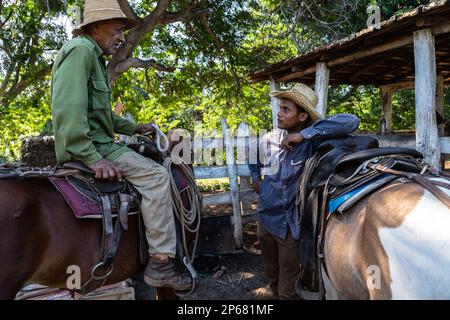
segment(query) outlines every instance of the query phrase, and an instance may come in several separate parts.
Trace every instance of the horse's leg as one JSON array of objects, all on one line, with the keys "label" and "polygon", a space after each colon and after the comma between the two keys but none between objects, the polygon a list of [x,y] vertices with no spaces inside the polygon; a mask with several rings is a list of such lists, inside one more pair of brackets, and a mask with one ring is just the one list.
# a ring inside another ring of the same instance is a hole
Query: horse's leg
[{"label": "horse's leg", "polygon": [[25,181],[5,180],[0,180],[0,289],[0,299],[13,299],[18,291],[27,283],[41,263],[42,259],[42,253],[45,249],[48,238],[44,227],[43,214],[39,199],[31,196]]}]

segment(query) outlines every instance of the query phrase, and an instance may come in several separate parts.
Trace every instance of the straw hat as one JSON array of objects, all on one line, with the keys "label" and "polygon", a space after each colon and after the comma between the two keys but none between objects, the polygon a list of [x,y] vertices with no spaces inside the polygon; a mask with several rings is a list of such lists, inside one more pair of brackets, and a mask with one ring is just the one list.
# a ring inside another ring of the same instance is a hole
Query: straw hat
[{"label": "straw hat", "polygon": [[319,114],[316,109],[318,98],[314,91],[307,86],[301,83],[296,83],[294,87],[288,90],[270,92],[270,96],[278,98],[285,98],[295,103],[305,110],[309,114],[312,121],[315,121],[321,118]]},{"label": "straw hat", "polygon": [[139,24],[139,22],[133,19],[129,18],[125,15],[117,1],[118,0],[85,0],[85,5],[84,9],[83,22],[76,26],[73,31],[74,34],[78,34],[81,30],[81,28],[85,26],[94,22],[107,20],[114,19],[122,19],[126,21],[127,25],[127,29],[133,28]]}]

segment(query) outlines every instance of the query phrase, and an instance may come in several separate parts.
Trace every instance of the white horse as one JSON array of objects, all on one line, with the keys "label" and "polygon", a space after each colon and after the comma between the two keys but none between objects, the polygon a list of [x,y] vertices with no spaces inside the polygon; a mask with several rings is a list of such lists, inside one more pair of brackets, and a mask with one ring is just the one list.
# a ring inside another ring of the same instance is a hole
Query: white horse
[{"label": "white horse", "polygon": [[[328,223],[324,241],[324,258],[326,269],[322,271],[327,298],[356,299],[450,299],[450,209],[428,191],[418,184],[393,182],[363,199],[343,215],[333,214]],[[450,189],[439,187],[444,192],[450,196]],[[449,180],[442,178],[437,180],[449,185]]]}]

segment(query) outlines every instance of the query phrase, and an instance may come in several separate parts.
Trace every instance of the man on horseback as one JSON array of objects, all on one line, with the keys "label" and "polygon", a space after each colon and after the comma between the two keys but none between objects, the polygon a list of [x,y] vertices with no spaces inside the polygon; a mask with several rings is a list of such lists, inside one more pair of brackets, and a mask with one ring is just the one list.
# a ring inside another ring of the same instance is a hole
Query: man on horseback
[{"label": "man on horseback", "polygon": [[291,90],[271,92],[271,96],[278,98],[281,106],[277,116],[279,130],[275,130],[265,137],[264,143],[271,146],[266,156],[271,159],[269,168],[263,168],[260,163],[249,166],[255,191],[260,194],[258,208],[258,233],[266,274],[272,291],[282,299],[298,299],[295,288],[296,279],[299,275],[299,248],[300,228],[296,218],[298,213],[295,202],[299,178],[302,174],[305,162],[311,157],[317,145],[325,139],[349,134],[358,128],[359,122],[357,116],[344,114],[333,116],[325,120],[320,120],[320,116],[315,109],[318,99],[313,90],[302,84],[296,84]]},{"label": "man on horseback", "polygon": [[84,21],[73,30],[75,37],[66,43],[59,52],[52,69],[52,100],[51,105],[55,138],[57,160],[59,164],[71,161],[80,161],[94,171],[96,178],[122,181],[123,177],[133,184],[142,196],[141,210],[146,230],[146,237],[149,247],[150,258],[144,273],[144,280],[150,285],[156,287],[170,287],[177,290],[185,290],[191,288],[191,279],[183,277],[176,271],[173,261],[176,250],[176,233],[170,188],[169,174],[164,168],[152,160],[144,157],[121,144],[114,141],[114,133],[130,135],[137,133],[142,134],[153,130],[150,124],[138,125],[117,115],[111,110],[110,97],[110,89],[104,56],[114,55],[125,41],[123,31],[135,27],[139,22],[126,17],[116,0],[85,0]]}]

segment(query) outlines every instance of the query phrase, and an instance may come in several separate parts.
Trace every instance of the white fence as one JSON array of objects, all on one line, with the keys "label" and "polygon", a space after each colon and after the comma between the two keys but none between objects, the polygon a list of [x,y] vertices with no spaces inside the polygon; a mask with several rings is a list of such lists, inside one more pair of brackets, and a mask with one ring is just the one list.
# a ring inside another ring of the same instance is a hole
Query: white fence
[{"label": "white fence", "polygon": [[225,193],[209,195],[203,196],[203,206],[215,204],[231,204],[233,209],[232,224],[233,222],[235,245],[238,249],[242,247],[242,228],[243,202],[252,202],[258,199],[258,195],[254,191],[250,182],[250,172],[247,164],[248,162],[248,152],[250,143],[249,126],[243,121],[238,127],[235,134],[231,135],[225,119],[222,119],[222,136],[209,139],[202,139],[202,150],[220,150],[223,145],[226,158],[226,164],[222,166],[194,166],[194,174],[196,179],[211,179],[229,177],[230,191]]}]

